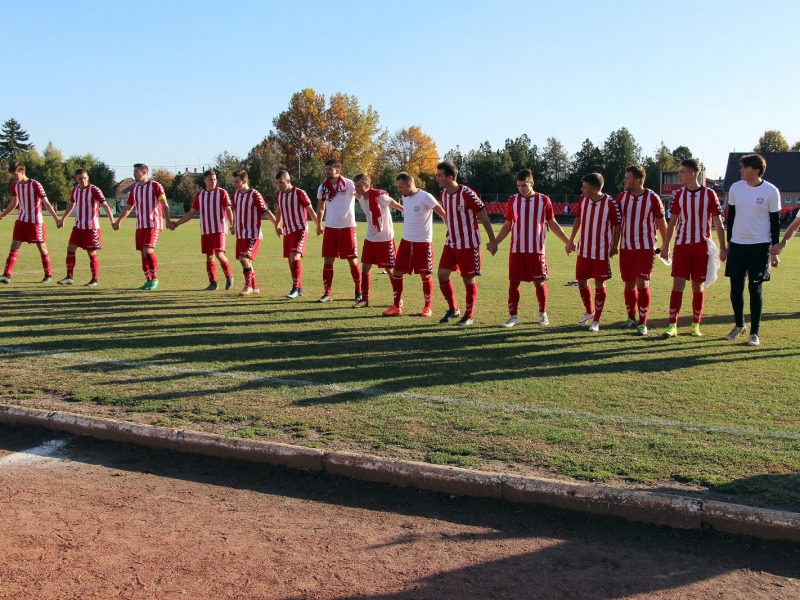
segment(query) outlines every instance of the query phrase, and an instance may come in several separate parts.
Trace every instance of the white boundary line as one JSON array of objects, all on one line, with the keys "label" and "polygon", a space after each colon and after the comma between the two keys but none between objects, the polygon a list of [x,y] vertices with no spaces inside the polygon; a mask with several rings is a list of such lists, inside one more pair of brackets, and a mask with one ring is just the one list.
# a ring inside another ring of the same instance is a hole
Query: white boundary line
[{"label": "white boundary line", "polygon": [[59,462],[61,460],[62,451],[67,444],[67,440],[50,440],[36,447],[13,453],[1,458],[0,459],[0,468],[15,465],[25,465],[41,463]]},{"label": "white boundary line", "polygon": [[367,387],[351,387],[338,384],[319,383],[311,380],[264,376],[232,371],[222,371],[210,369],[198,369],[134,361],[119,360],[84,354],[0,346],[0,352],[8,354],[18,354],[30,356],[46,356],[73,362],[107,363],[134,369],[146,369],[197,376],[210,376],[264,384],[263,387],[284,386],[314,387],[337,393],[351,393],[371,397],[392,397],[413,399],[431,404],[454,404],[492,410],[500,410],[517,413],[576,418],[591,421],[653,427],[697,430],[706,432],[791,440],[800,439],[800,433],[785,431],[773,431],[748,428],[744,429],[668,419],[631,417],[583,411],[571,411],[562,409],[528,406],[510,403],[499,403],[460,399],[401,391],[384,390]]}]

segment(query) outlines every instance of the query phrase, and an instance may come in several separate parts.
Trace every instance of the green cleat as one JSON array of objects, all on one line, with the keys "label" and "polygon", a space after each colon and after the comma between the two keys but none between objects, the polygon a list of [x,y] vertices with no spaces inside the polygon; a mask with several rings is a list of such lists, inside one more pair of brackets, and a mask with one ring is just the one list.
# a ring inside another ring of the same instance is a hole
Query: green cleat
[{"label": "green cleat", "polygon": [[157,279],[153,279],[149,282],[149,286],[146,288],[149,292],[150,291],[157,289],[158,285],[158,281]]},{"label": "green cleat", "polygon": [[691,328],[690,334],[694,337],[702,337],[703,335],[701,331],[700,330],[700,324],[698,323],[692,323]]},{"label": "green cleat", "polygon": [[663,336],[668,338],[677,336],[677,324],[673,323],[670,323],[664,331]]},{"label": "green cleat", "polygon": [[637,325],[637,320],[633,318],[629,318],[620,325],[621,329],[631,329],[636,327]]},{"label": "green cleat", "polygon": [[147,280],[145,283],[137,288],[139,290],[148,290],[150,285],[150,280]]},{"label": "green cleat", "polygon": [[636,328],[636,334],[642,336],[647,336],[648,334],[648,329],[646,324],[642,323],[643,324],[639,324]]}]

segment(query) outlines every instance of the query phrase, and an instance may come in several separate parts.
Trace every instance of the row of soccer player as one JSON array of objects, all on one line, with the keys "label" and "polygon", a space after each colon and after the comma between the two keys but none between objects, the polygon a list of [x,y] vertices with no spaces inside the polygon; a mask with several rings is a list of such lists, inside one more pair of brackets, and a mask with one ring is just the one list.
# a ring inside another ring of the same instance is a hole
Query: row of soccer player
[{"label": "row of soccer player", "polygon": [[[218,185],[212,169],[203,174],[205,188],[196,194],[191,209],[177,221],[172,221],[162,186],[149,178],[148,166],[134,164],[134,180],[125,208],[115,221],[100,189],[90,184],[85,169],[75,173],[76,184],[63,217],[59,220],[39,183],[26,177],[24,164],[12,164],[12,202],[0,216],[0,220],[19,205],[19,215],[8,260],[0,282],[9,284],[21,242],[36,243],[41,251],[46,283],[51,280],[50,259],[46,249],[42,205],[60,226],[75,207],[76,220],[67,251],[67,276],[57,283],[72,284],[76,249],[88,251],[93,279],[86,285],[97,286],[99,267],[97,252],[100,248],[99,207],[104,206],[115,231],[135,207],[136,211],[136,249],[141,252],[145,284],[139,289],[152,290],[158,286],[155,246],[164,226],[172,230],[200,214],[201,250],[206,257],[210,291],[217,289],[215,256],[224,272],[227,290],[233,286],[233,274],[225,253],[229,224],[237,237],[236,258],[242,262],[245,284],[241,296],[259,293],[253,266],[262,237],[261,222],[266,215],[283,241],[284,257],[288,259],[293,285],[286,298],[303,296],[302,267],[310,218],[323,239],[323,303],[331,301],[335,258],[347,259],[355,287],[355,307],[368,307],[373,264],[389,271],[395,300],[383,315],[402,315],[403,275],[417,273],[421,278],[424,300],[423,316],[432,316],[434,248],[432,242],[432,214],[437,212],[446,223],[447,236],[438,266],[439,287],[449,306],[440,323],[461,317],[457,325],[472,325],[478,290],[475,278],[481,274],[480,223],[488,236],[487,250],[494,255],[500,243],[511,233],[507,328],[517,325],[521,282],[534,282],[539,306],[539,325],[547,325],[547,264],[545,250],[547,228],[564,243],[567,254],[577,250],[576,277],[585,312],[577,323],[597,332],[606,298],[605,281],[611,277],[610,258],[619,253],[627,316],[624,326],[646,336],[651,299],[649,282],[657,250],[668,261],[670,240],[676,235],[667,336],[675,336],[686,281],[692,281],[692,335],[700,336],[711,224],[715,224],[722,261],[728,253],[717,195],[697,182],[700,164],[694,159],[683,161],[678,175],[683,185],[673,199],[668,225],[660,197],[643,186],[645,171],[640,165],[626,168],[623,193],[614,198],[603,192],[604,178],[599,173],[586,174],[571,236],[567,236],[555,219],[550,198],[535,191],[532,171],[524,169],[517,176],[518,193],[508,199],[505,223],[496,237],[482,202],[472,189],[457,182],[457,167],[447,160],[436,166],[441,204],[430,194],[416,187],[413,177],[403,172],[396,179],[403,203],[396,202],[384,191],[370,187],[370,176],[361,173],[352,181],[341,175],[339,161],[326,161],[325,179],[318,189],[316,212],[305,192],[293,186],[286,170],[277,173],[276,214],[271,213],[260,193],[249,187],[246,171],[235,171],[233,200]],[[367,233],[359,266],[354,205],[356,198],[367,216]],[[757,345],[760,310],[752,312],[754,261],[747,257],[741,276],[750,275],[752,326]],[[450,277],[454,270],[462,276],[466,291],[465,311],[462,318]],[[404,233],[398,249],[395,244],[390,209],[404,211]],[[734,303],[737,325],[728,337],[733,340],[746,330]],[[780,195],[769,194],[768,213],[780,211]],[[750,168],[758,182],[778,191],[760,178],[766,167]],[[760,197],[752,203],[759,208],[765,201]],[[594,300],[588,280],[595,282]],[[735,214],[735,193],[729,203]],[[778,242],[774,237],[765,254]],[[657,231],[663,242],[657,249]]]}]

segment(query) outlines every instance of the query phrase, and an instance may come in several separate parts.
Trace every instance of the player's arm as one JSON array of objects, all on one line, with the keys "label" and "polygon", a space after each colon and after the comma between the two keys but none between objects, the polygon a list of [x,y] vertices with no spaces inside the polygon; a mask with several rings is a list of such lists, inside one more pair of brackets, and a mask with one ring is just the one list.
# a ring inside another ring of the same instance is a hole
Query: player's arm
[{"label": "player's arm", "polygon": [[571,241],[555,218],[553,218],[547,221],[551,232],[561,241],[567,246]]},{"label": "player's arm", "polygon": [[171,222],[169,205],[166,197],[163,193],[158,197],[158,201],[162,207],[164,216],[165,220],[166,218],[167,224]]},{"label": "player's arm", "polygon": [[771,247],[770,252],[773,256],[777,256],[782,252],[786,245],[795,235],[800,226],[800,216],[797,216],[792,222],[786,230],[781,241]]},{"label": "player's arm", "polygon": [[446,223],[446,212],[444,208],[437,202],[435,202],[435,206],[432,209],[434,213],[440,216],[445,223]]},{"label": "player's arm", "polygon": [[316,232],[318,236],[323,233],[322,226],[326,206],[325,203],[326,202],[323,198],[318,200],[317,213],[318,217],[316,221]]},{"label": "player's arm", "polygon": [[[74,200],[70,199],[70,200],[63,214],[63,216],[60,220],[60,224],[59,227],[63,226],[63,224],[68,216],[69,216],[74,208],[75,204]],[[113,217],[112,219],[112,226],[113,224]]]},{"label": "player's arm", "polygon": [[12,199],[7,208],[0,213],[0,221],[18,206],[19,200],[17,196],[13,196]]},{"label": "player's arm", "polygon": [[493,231],[492,224],[484,207],[477,215],[478,220],[481,222],[486,232],[489,239],[489,243],[495,243],[495,235]]},{"label": "player's arm", "polygon": [[668,261],[670,256],[669,247],[678,219],[678,215],[673,213],[671,216],[667,227],[665,236],[662,237],[661,257],[664,261]]},{"label": "player's arm", "polygon": [[59,219],[58,215],[46,196],[42,198],[42,203],[43,205],[54,220],[59,228],[61,227],[61,222]]},{"label": "player's arm", "polygon": [[662,217],[658,218],[656,222],[657,230],[661,238],[662,242],[666,239],[667,223],[666,219],[662,216]]},{"label": "player's arm", "polygon": [[398,210],[402,212],[404,209],[403,205],[399,203],[393,199],[392,198],[388,206],[391,208]]},{"label": "player's arm", "polygon": [[579,211],[576,215],[568,242],[566,245],[566,251],[568,255],[575,250],[576,246],[574,240],[578,233],[582,223],[581,214]]},{"label": "player's arm", "polygon": [[494,242],[495,250],[499,247],[500,243],[507,237],[511,230],[513,225],[513,222],[509,220],[506,220],[497,235]]},{"label": "player's arm", "polygon": [[712,217],[713,222],[716,230],[719,243],[719,252],[721,261],[726,261],[728,251],[726,243],[724,228],[721,215],[717,214]]},{"label": "player's arm", "polygon": [[173,222],[173,228],[176,228],[181,225],[189,221],[197,214],[198,210],[194,208],[190,208],[190,210],[185,213],[178,221]]},{"label": "player's arm", "polygon": [[228,224],[229,229],[232,231],[234,226],[234,218],[232,210],[230,206],[230,205],[226,206],[225,207],[225,212]]},{"label": "player's arm", "polygon": [[619,250],[619,245],[621,233],[621,228],[620,223],[614,224],[613,235],[613,239],[609,257],[612,257],[618,254]]},{"label": "player's arm", "polygon": [[130,213],[134,207],[132,204],[128,204],[119,215],[113,225],[114,230],[119,230],[120,224]]},{"label": "player's arm", "polygon": [[[111,208],[107,201],[103,201],[102,203],[101,201],[101,205],[105,210],[106,214],[113,228],[113,226],[115,221],[114,220],[113,213]],[[63,218],[62,221],[63,223]]]}]

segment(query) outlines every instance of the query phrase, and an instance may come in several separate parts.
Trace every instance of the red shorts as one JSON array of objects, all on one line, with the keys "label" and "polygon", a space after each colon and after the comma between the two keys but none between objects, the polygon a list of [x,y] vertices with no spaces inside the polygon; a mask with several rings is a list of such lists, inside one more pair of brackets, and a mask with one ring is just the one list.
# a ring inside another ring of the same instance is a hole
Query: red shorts
[{"label": "red shorts", "polygon": [[393,268],[395,264],[396,246],[394,240],[379,242],[373,242],[365,239],[362,251],[361,262],[363,264],[377,265],[382,268]]},{"label": "red shorts", "polygon": [[357,250],[356,227],[344,228],[335,228],[327,227],[324,229],[322,255],[325,258],[331,258],[352,259],[358,256]]},{"label": "red shorts", "polygon": [[544,254],[532,253],[509,253],[509,281],[522,281],[527,282],[547,280],[549,277],[546,258]]},{"label": "red shorts", "polygon": [[621,277],[624,282],[633,282],[638,278],[650,280],[654,263],[655,255],[652,249],[621,249],[619,256],[619,264]]},{"label": "red shorts", "polygon": [[87,229],[74,227],[71,233],[68,244],[70,245],[74,245],[84,250],[97,250],[101,249],[101,237],[99,229]]},{"label": "red shorts", "polygon": [[245,258],[251,260],[255,260],[257,257],[260,245],[260,239],[237,238],[236,245],[236,259],[240,259]]},{"label": "red shorts", "polygon": [[480,276],[481,262],[480,247],[473,248],[455,249],[449,246],[445,246],[440,258],[439,269],[459,272],[463,278],[470,278],[476,276]]},{"label": "red shorts", "polygon": [[672,276],[697,282],[705,282],[708,266],[708,246],[706,240],[698,243],[675,245],[673,253]]},{"label": "red shorts", "polygon": [[290,254],[294,252],[299,252],[301,257],[304,257],[306,243],[308,236],[308,230],[304,228],[295,231],[289,234],[284,234],[283,239],[283,258],[289,258]]},{"label": "red shorts", "polygon": [[136,231],[136,250],[142,251],[146,247],[155,249],[160,234],[160,230],[156,228],[138,228]]},{"label": "red shorts", "polygon": [[12,241],[31,243],[44,243],[46,236],[46,229],[44,223],[28,223],[17,220],[14,225]]},{"label": "red shorts", "polygon": [[201,234],[201,252],[206,255],[211,255],[217,252],[225,252],[226,248],[227,236],[227,232],[216,232],[218,233]]},{"label": "red shorts", "polygon": [[431,273],[433,269],[434,253],[432,242],[412,242],[402,238],[397,254],[395,262],[395,269],[407,274],[417,273],[418,274],[424,274]]},{"label": "red shorts", "polygon": [[583,281],[591,279],[604,280],[611,279],[612,275],[609,259],[590,259],[578,256],[576,263],[576,279]]}]

